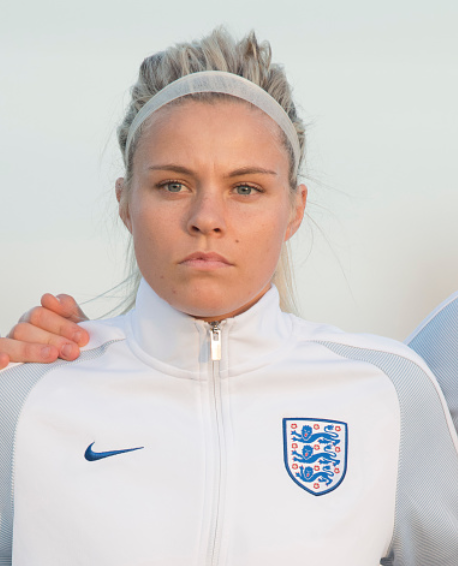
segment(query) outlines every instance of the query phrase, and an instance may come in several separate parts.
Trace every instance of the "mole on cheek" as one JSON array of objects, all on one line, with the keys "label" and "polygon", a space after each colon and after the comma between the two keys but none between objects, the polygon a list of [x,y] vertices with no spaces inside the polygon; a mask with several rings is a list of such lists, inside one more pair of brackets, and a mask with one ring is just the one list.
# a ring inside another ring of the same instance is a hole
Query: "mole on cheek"
[{"label": "mole on cheek", "polygon": [[235,243],[237,243],[238,245],[239,241],[238,238],[237,240],[236,238]]}]

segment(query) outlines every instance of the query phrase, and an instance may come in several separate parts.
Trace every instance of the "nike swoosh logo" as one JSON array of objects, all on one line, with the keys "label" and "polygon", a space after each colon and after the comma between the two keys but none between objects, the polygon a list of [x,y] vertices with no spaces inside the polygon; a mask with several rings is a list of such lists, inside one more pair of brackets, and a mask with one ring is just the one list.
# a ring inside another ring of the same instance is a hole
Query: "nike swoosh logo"
[{"label": "nike swoosh logo", "polygon": [[92,442],[87,448],[84,455],[85,459],[89,461],[94,461],[98,460],[112,456],[134,451],[145,448],[141,447],[134,448],[102,452],[95,452],[91,449],[95,442]]}]

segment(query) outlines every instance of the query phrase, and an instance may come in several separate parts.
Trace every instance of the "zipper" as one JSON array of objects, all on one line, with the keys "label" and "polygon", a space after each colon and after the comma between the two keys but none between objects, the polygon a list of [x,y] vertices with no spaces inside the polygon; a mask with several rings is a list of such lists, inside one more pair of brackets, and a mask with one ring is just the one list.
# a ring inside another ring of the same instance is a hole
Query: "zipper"
[{"label": "zipper", "polygon": [[221,326],[219,322],[211,322],[210,325],[210,358],[212,362],[219,361],[221,360]]},{"label": "zipper", "polygon": [[208,561],[207,562],[208,566],[216,566],[219,561],[222,531],[222,508],[224,484],[225,464],[225,452],[223,428],[222,413],[222,403],[220,373],[221,347],[221,326],[219,322],[212,322],[210,325],[210,362],[211,366],[210,377],[210,400],[214,433],[215,469],[212,512],[209,535]]}]

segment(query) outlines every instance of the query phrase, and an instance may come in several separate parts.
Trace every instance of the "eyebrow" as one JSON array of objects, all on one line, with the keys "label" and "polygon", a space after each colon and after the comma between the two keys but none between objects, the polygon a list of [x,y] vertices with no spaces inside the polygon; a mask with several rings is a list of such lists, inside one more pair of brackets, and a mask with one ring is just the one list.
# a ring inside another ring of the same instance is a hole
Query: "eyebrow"
[{"label": "eyebrow", "polygon": [[178,173],[186,174],[189,175],[193,175],[193,171],[185,167],[173,164],[162,164],[160,165],[149,166],[147,170],[161,170],[172,171]]},{"label": "eyebrow", "polygon": [[[228,175],[229,178],[240,176],[248,174],[259,174],[272,175],[277,176],[277,172],[265,168],[259,167],[254,167],[246,166],[248,167],[243,167],[230,172]],[[194,175],[194,171],[182,166],[171,163],[169,164],[164,164],[149,166],[147,170],[162,170],[171,171],[187,175]]]},{"label": "eyebrow", "polygon": [[231,172],[228,176],[230,177],[234,177],[243,175],[248,174],[261,174],[272,175],[276,176],[278,172],[260,167],[244,167],[235,170]]}]

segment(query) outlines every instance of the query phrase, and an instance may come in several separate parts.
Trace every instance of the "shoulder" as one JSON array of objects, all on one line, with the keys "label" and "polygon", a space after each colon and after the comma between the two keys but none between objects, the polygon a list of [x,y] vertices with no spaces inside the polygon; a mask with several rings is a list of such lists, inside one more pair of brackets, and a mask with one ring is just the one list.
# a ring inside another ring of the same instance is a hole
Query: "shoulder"
[{"label": "shoulder", "polygon": [[87,321],[79,325],[87,330],[90,336],[90,342],[81,350],[84,351],[91,350],[100,347],[108,342],[125,340],[126,336],[126,319],[128,315],[122,315],[117,317],[101,320]]},{"label": "shoulder", "polygon": [[53,370],[63,365],[70,365],[74,363],[79,363],[90,357],[89,352],[93,353],[105,349],[113,343],[125,340],[126,336],[125,325],[126,314],[118,317],[102,320],[89,321],[79,324],[89,332],[90,340],[88,344],[81,349],[80,357],[73,362],[67,362],[58,359],[54,362],[49,364],[19,363],[10,363],[7,367],[0,370],[1,380],[4,380],[10,376],[15,379],[21,375],[39,372],[41,375]]},{"label": "shoulder", "polygon": [[429,422],[433,430],[438,431],[449,438],[454,446],[454,451],[458,451],[458,440],[442,390],[430,368],[418,354],[403,343],[387,338],[369,334],[349,333],[329,325],[310,323],[294,317],[294,323],[298,331],[298,341],[312,342],[321,346],[332,356],[355,363],[369,364],[384,374],[391,382],[396,392],[403,417],[409,423]]},{"label": "shoulder", "polygon": [[392,382],[402,406],[410,405],[411,395],[414,391],[416,400],[412,407],[412,411],[419,410],[422,404],[435,404],[450,426],[451,423],[443,393],[433,373],[422,357],[405,344],[389,338],[365,333],[350,333],[329,325],[311,323],[295,318],[294,322],[298,331],[298,340],[308,343],[312,342],[324,348],[328,355],[359,364],[368,364],[382,372]]},{"label": "shoulder", "polygon": [[357,333],[347,332],[341,329],[331,325],[319,323],[312,323],[304,320],[297,317],[293,317],[293,323],[295,326],[295,333],[299,341],[306,342],[313,342],[319,344],[345,357],[353,357],[356,359],[365,359],[369,362],[383,354],[396,358],[400,358],[408,360],[408,362],[419,365],[424,370],[429,371],[422,358],[403,343],[389,338],[367,333]]}]

